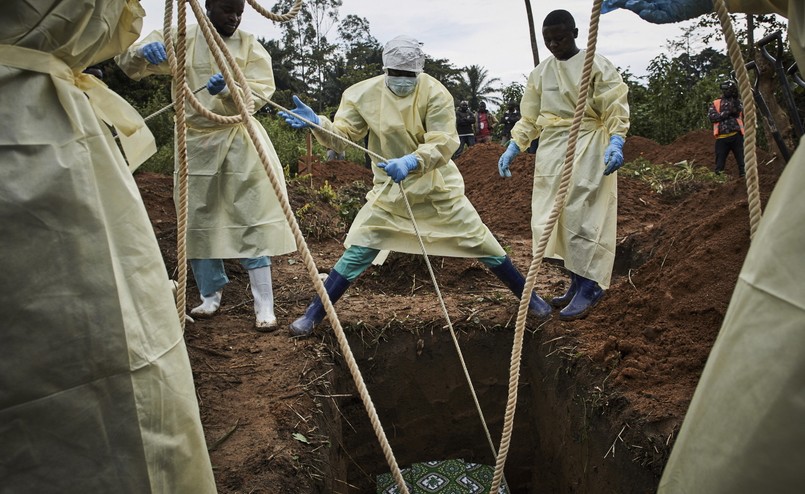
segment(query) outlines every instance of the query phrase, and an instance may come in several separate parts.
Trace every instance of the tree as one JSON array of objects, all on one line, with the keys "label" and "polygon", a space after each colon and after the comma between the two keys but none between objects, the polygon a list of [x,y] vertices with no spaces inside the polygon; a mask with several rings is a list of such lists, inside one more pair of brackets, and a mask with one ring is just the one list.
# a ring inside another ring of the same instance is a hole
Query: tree
[{"label": "tree", "polygon": [[344,70],[339,78],[341,87],[345,88],[362,80],[378,75],[382,72],[382,48],[376,39],[371,33],[368,20],[354,15],[349,15],[339,24],[338,31],[339,44],[342,54],[340,62]]},{"label": "tree", "polygon": [[462,100],[468,100],[471,109],[476,111],[481,101],[498,104],[502,101],[495,94],[501,90],[493,84],[500,82],[500,78],[494,78],[488,79],[488,70],[478,65],[472,65],[462,70],[459,86],[459,90]]},{"label": "tree", "polygon": [[[328,42],[327,35],[338,19],[338,10],[342,4],[342,0],[310,0],[304,3],[297,16],[290,21],[282,23],[282,41],[287,59],[293,68],[291,72],[297,79],[303,81],[306,89],[306,95],[314,96],[314,101],[319,103],[323,98],[325,75],[333,68],[329,65],[334,61],[336,46]],[[285,12],[289,10],[294,0],[281,0],[272,8],[272,12]]]},{"label": "tree", "polygon": [[[777,31],[782,33],[782,45],[788,46],[786,22],[783,18],[772,14],[746,16],[746,23],[737,22],[741,17],[732,13],[731,18],[745,60],[755,62],[758,69],[757,74],[757,86],[760,94],[768,106],[775,125],[780,130],[788,144],[789,149],[793,149],[798,141],[792,122],[792,116],[787,113],[782,103],[783,99],[781,88],[788,81],[781,81],[771,62],[763,56],[762,51],[757,49],[755,40],[759,40]],[[699,18],[696,27],[700,32],[703,42],[708,43],[723,36],[719,19],[713,14]],[[790,67],[794,65],[793,56],[789,50],[782,53],[784,67]],[[759,116],[763,122],[762,128],[765,132],[765,142],[772,142],[771,130],[768,123]],[[797,107],[801,107],[805,100],[805,96],[800,94]]]},{"label": "tree", "polygon": [[456,99],[460,99],[459,88],[461,84],[461,74],[462,70],[457,68],[446,59],[433,59],[426,56],[424,71],[442,83],[446,88]]}]

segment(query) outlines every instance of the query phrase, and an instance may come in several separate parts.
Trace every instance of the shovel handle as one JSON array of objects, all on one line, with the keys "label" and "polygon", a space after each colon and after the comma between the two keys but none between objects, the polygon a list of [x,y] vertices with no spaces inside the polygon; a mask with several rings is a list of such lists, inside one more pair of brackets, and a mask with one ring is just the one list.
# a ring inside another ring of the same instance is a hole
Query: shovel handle
[{"label": "shovel handle", "polygon": [[787,71],[787,74],[789,74],[797,85],[805,89],[805,81],[802,77],[798,71],[798,66],[796,62],[791,65]]},{"label": "shovel handle", "polygon": [[[782,36],[782,32],[778,30],[768,35],[757,41],[756,45],[760,48],[763,55],[767,60],[774,64],[775,64],[782,59],[783,49]],[[769,52],[766,45],[767,45],[773,41],[777,41],[776,57]]]}]

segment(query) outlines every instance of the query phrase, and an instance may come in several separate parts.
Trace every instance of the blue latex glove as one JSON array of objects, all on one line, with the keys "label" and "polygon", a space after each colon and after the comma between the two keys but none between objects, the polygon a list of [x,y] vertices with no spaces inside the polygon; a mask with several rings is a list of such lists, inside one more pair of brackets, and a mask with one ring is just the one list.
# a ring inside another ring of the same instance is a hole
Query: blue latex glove
[{"label": "blue latex glove", "polygon": [[625,141],[623,137],[619,135],[612,135],[610,138],[610,144],[606,149],[604,155],[604,162],[606,166],[604,173],[604,175],[609,175],[617,170],[622,166],[624,161],[623,150],[623,146]]},{"label": "blue latex glove", "polygon": [[308,127],[310,125],[294,116],[297,115],[310,121],[319,126],[320,121],[316,113],[311,108],[306,105],[294,94],[292,98],[296,108],[289,113],[283,111],[277,112],[292,128],[299,129]]},{"label": "blue latex glove", "polygon": [[164,44],[158,41],[156,42],[149,43],[140,48],[140,53],[149,63],[157,65],[167,60],[167,55]]},{"label": "blue latex glove", "polygon": [[223,91],[226,86],[225,79],[221,73],[217,73],[211,77],[207,83],[207,88],[208,92],[212,95],[216,95]]},{"label": "blue latex glove", "polygon": [[712,0],[603,0],[601,12],[606,13],[621,8],[629,10],[637,14],[646,21],[657,24],[672,23],[694,18],[707,13],[713,12],[713,5]]},{"label": "blue latex glove", "polygon": [[498,166],[501,177],[507,178],[512,176],[511,172],[509,168],[511,163],[514,159],[520,152],[520,149],[514,141],[510,141],[508,146],[506,150],[499,159]]},{"label": "blue latex glove", "polygon": [[396,183],[398,183],[405,179],[410,172],[418,167],[418,162],[416,156],[412,154],[409,154],[399,158],[392,159],[387,162],[380,162],[377,166],[384,170],[394,181]]}]

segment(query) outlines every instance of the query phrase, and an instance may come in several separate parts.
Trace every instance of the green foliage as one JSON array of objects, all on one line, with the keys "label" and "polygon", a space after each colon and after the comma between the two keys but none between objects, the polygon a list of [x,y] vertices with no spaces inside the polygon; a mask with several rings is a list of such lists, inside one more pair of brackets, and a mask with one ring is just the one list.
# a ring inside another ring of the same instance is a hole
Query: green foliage
[{"label": "green foliage", "polygon": [[358,212],[365,203],[365,197],[372,186],[361,181],[356,181],[351,184],[340,188],[338,192],[335,204],[337,210],[345,231],[349,228]]},{"label": "green foliage", "polygon": [[456,99],[460,100],[461,96],[460,89],[462,69],[457,68],[446,59],[434,59],[426,56],[424,68],[425,72],[436,79],[445,86],[445,87]]},{"label": "green foliage", "polygon": [[706,167],[696,166],[693,162],[685,160],[674,164],[654,164],[643,158],[627,163],[618,171],[619,175],[637,178],[649,184],[653,191],[658,194],[676,197],[696,189],[701,183],[725,183],[728,177],[722,175],[717,175]]},{"label": "green foliage", "polygon": [[336,192],[326,179],[324,183],[318,191],[319,196],[326,201],[330,203],[334,202],[336,198]]},{"label": "green foliage", "polygon": [[507,105],[509,103],[516,103],[519,107],[519,104],[523,96],[525,86],[519,82],[513,82],[508,85],[503,87],[501,90],[503,106]]},{"label": "green foliage", "polygon": [[459,100],[467,100],[472,111],[477,111],[480,102],[484,102],[498,104],[502,100],[494,95],[500,91],[495,85],[501,79],[494,77],[490,78],[487,70],[480,66],[476,65],[472,65],[461,70],[458,87],[454,96]]}]

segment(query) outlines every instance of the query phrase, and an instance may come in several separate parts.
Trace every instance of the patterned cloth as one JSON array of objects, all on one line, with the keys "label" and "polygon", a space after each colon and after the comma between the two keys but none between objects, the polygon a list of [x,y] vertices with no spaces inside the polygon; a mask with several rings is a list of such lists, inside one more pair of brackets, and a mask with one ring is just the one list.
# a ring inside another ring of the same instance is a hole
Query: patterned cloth
[{"label": "patterned cloth", "polygon": [[[461,459],[451,459],[453,460],[433,461],[417,463],[408,468],[402,470],[403,477],[411,494],[428,494],[432,493],[445,494],[472,494],[488,492],[491,486],[495,470],[492,466],[466,462]],[[378,475],[377,484],[377,494],[399,494],[400,490],[390,473]],[[505,486],[501,486],[497,494],[508,494],[509,490]]]}]

